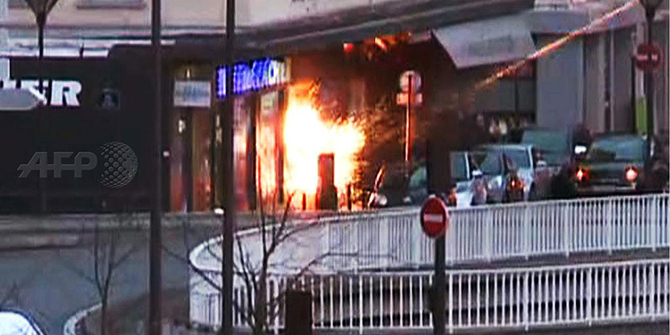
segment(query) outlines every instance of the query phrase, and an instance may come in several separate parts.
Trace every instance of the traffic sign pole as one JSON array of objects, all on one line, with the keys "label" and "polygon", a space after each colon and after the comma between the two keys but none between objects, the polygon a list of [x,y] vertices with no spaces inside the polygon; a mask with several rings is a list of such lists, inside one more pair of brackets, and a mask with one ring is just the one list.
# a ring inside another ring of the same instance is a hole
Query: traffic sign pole
[{"label": "traffic sign pole", "polygon": [[[433,316],[433,335],[444,335],[446,327],[446,269],[446,252],[445,250],[446,244],[445,240],[446,226],[444,231],[436,237],[434,244],[434,253],[435,257],[434,262],[434,275],[431,295],[433,300],[431,311]],[[447,162],[443,161],[444,155],[441,155],[441,148],[435,140],[428,140],[426,154],[427,176],[427,188],[428,194],[439,194],[445,183],[444,177],[447,175],[443,172]],[[427,230],[424,215],[425,210],[422,209],[422,218],[421,219],[424,230]]]},{"label": "traffic sign pole", "polygon": [[437,288],[435,298],[435,311],[433,311],[433,318],[434,322],[433,335],[445,335],[446,317],[445,318],[446,303],[446,262],[445,260],[446,256],[445,247],[446,249],[445,235],[443,234],[438,238],[436,239],[434,244],[435,248],[434,252],[435,256],[434,264],[435,268],[434,285]]},{"label": "traffic sign pole", "polygon": [[[654,119],[654,95],[653,72],[647,71],[645,74],[645,90],[646,98],[647,120],[647,153],[650,154],[654,133],[655,128]],[[653,27],[653,15],[647,15],[647,44],[651,44],[653,40],[653,34],[652,36]]]},{"label": "traffic sign pole", "polygon": [[409,175],[410,171],[409,171],[412,158],[412,130],[411,128],[412,124],[411,120],[412,116],[412,112],[414,101],[414,84],[414,80],[413,76],[409,76],[408,81],[408,87],[409,85],[408,94],[408,98],[406,110],[406,122],[405,147],[405,160],[407,167],[405,172]]}]

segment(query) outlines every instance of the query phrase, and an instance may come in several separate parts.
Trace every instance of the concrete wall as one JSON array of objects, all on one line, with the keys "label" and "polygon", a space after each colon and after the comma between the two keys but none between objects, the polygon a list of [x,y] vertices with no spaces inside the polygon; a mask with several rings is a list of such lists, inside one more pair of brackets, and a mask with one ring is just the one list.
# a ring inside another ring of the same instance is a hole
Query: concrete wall
[{"label": "concrete wall", "polygon": [[669,105],[668,107],[670,86],[669,79],[670,68],[668,65],[670,62],[670,56],[667,52],[669,45],[669,29],[670,21],[666,18],[665,20],[656,24],[654,31],[654,39],[665,52],[663,59],[663,67],[659,70],[655,76],[656,95],[655,96],[655,110],[656,130],[661,131],[670,129]]},{"label": "concrete wall", "polygon": [[518,99],[518,106],[515,107],[515,83],[513,79],[501,80],[493,84],[489,87],[477,93],[475,99],[475,111],[505,111],[509,112],[517,110],[521,112],[533,112],[535,109],[535,81],[531,79],[519,79],[517,83]]},{"label": "concrete wall", "polygon": [[361,7],[373,6],[394,1],[395,0],[340,0],[336,1],[328,0],[244,0],[248,2],[249,14],[249,24],[253,25],[284,21],[313,16],[321,16],[343,10]]},{"label": "concrete wall", "polygon": [[587,128],[595,132],[603,132],[605,129],[605,77],[605,63],[606,51],[605,38],[603,34],[596,34],[594,35],[586,36],[584,40],[584,84],[585,88],[588,92],[584,97],[584,123]]},{"label": "concrete wall", "polygon": [[[8,0],[0,0],[0,21],[6,19],[8,12]],[[6,45],[7,43],[7,39],[8,35],[6,29],[4,29],[0,28],[0,48]],[[2,78],[2,73],[0,73],[0,78]]]},{"label": "concrete wall", "polygon": [[617,30],[612,32],[614,40],[614,62],[613,66],[612,99],[613,104],[612,113],[612,131],[625,132],[634,130],[634,120],[632,106],[632,70],[632,61],[631,57],[634,52],[635,44],[632,38],[632,28],[626,28]]},{"label": "concrete wall", "polygon": [[[62,27],[78,28],[89,27],[149,27],[151,19],[151,0],[138,1],[136,6],[123,8],[101,7],[92,7],[84,0],[60,0],[51,13],[47,22],[49,28]],[[206,26],[222,26],[225,16],[225,2],[213,0],[185,1],[178,0],[162,0],[163,26],[191,26],[195,25]],[[26,8],[10,8],[8,17],[0,22],[6,25],[15,26],[31,26],[35,24],[32,12]],[[248,19],[240,15],[239,19],[242,23]]]},{"label": "concrete wall", "polygon": [[[536,75],[536,103],[537,107],[536,121],[539,126],[559,129],[567,126],[574,125],[582,121],[584,117],[584,58],[583,39],[574,40],[552,53],[537,60]],[[539,35],[538,40],[538,48],[556,39],[553,35]]]},{"label": "concrete wall", "polygon": [[[236,5],[236,16],[237,24],[241,26],[250,26],[268,24],[300,18],[325,15],[342,10],[388,3],[395,0],[340,0],[336,1],[324,0],[237,0]],[[103,7],[90,6],[91,0],[60,0],[49,17],[49,27],[150,27],[151,0],[141,0],[128,6],[114,8],[109,6]],[[194,1],[172,0],[163,0],[162,5],[164,26],[173,27],[223,27],[225,23],[225,1],[217,0],[200,0]],[[9,17],[5,18],[0,17],[0,24],[12,26],[32,26],[35,21],[29,9],[11,8]]]}]

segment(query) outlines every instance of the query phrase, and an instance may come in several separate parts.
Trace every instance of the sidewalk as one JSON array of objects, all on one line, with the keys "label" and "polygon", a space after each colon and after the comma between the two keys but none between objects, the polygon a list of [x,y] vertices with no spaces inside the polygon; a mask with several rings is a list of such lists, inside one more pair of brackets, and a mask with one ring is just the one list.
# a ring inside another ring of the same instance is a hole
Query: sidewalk
[{"label": "sidewalk", "polygon": [[[107,331],[107,335],[115,335],[119,334],[130,335],[144,335],[148,317],[147,312],[148,308],[147,295],[143,296],[120,302],[112,302],[108,309],[107,316],[109,327]],[[162,295],[163,300],[162,309],[162,313],[163,319],[170,320],[189,320],[189,299],[187,290],[175,290],[165,290]],[[98,309],[82,319],[77,325],[78,335],[100,335],[100,309]]]}]

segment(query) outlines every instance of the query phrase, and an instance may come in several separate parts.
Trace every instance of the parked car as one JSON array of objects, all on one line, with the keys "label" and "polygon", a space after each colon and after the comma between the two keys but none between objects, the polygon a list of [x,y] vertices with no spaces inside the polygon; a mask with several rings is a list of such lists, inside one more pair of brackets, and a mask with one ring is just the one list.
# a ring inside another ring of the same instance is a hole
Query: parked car
[{"label": "parked car", "polygon": [[0,335],[42,335],[44,333],[33,320],[29,319],[26,315],[9,310],[0,310]]},{"label": "parked car", "polygon": [[376,176],[374,185],[368,201],[368,207],[375,208],[392,207],[411,204],[411,199],[409,199],[407,192],[407,174],[405,164],[394,164],[390,165],[384,164],[379,169]]},{"label": "parked car", "polygon": [[604,135],[595,140],[589,150],[584,161],[580,163],[575,173],[578,195],[604,195],[633,193],[639,191],[640,175],[649,156],[646,150],[646,142],[643,137],[635,135]]},{"label": "parked car", "polygon": [[668,132],[664,132],[656,137],[652,150],[652,155],[645,163],[645,167],[640,173],[641,182],[638,184],[641,191],[647,193],[669,192],[669,181],[670,165],[669,148],[670,140]]},{"label": "parked car", "polygon": [[485,182],[483,178],[483,174],[476,162],[471,152],[451,152],[451,175],[452,181],[455,185],[454,194],[457,200],[457,207],[467,207],[485,204],[487,200],[487,192]]},{"label": "parked car", "polygon": [[487,198],[487,202],[492,203],[498,203],[528,200],[533,183],[534,173],[534,164],[532,156],[532,146],[515,144],[490,144],[476,147],[472,154],[483,175],[486,182]]},{"label": "parked car", "polygon": [[[429,195],[427,189],[428,181],[427,170],[425,164],[420,164],[413,168],[410,174],[406,173],[404,164],[396,164],[392,165],[383,165],[378,172],[374,187],[367,205],[372,208],[378,208],[408,205],[421,205]],[[482,174],[474,164],[471,154],[467,152],[451,152],[452,193],[444,196],[455,198],[456,207],[467,207],[485,203],[485,188],[480,178]]]},{"label": "parked car", "polygon": [[581,161],[584,158],[592,141],[591,137],[587,130],[582,127],[575,127],[562,130],[555,130],[543,128],[528,128],[523,130],[523,134],[521,140],[521,144],[531,145],[535,148],[546,163],[548,167],[553,167],[557,168],[563,166],[571,160]]},{"label": "parked car", "polygon": [[[592,140],[589,132],[583,127],[577,126],[561,130],[555,130],[535,127],[524,129],[521,140],[522,144],[532,145],[534,149],[533,153],[535,166],[534,177],[534,181],[530,191],[529,200],[539,200],[553,198],[552,191],[552,184],[555,185],[565,175],[571,176],[573,174],[572,167],[575,163],[583,160],[591,144]],[[571,169],[571,171],[562,171],[562,169]]]}]

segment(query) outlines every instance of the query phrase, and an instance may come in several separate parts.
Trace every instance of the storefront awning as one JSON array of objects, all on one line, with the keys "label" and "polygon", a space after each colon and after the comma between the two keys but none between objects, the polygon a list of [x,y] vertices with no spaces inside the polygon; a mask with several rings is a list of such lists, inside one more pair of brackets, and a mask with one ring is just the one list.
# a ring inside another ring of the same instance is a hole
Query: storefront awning
[{"label": "storefront awning", "polygon": [[244,40],[247,48],[264,50],[265,54],[270,53],[284,54],[298,51],[331,47],[336,43],[353,42],[386,34],[393,34],[404,31],[415,32],[427,31],[439,27],[471,21],[516,14],[533,8],[534,0],[453,0],[423,1],[390,0],[378,2],[374,1],[368,6],[318,16],[257,27],[246,32],[240,37],[240,41]]},{"label": "storefront awning", "polygon": [[535,48],[531,34],[522,15],[514,15],[449,26],[433,30],[435,36],[445,49],[459,69],[483,65],[507,62],[522,59],[534,52]]}]

